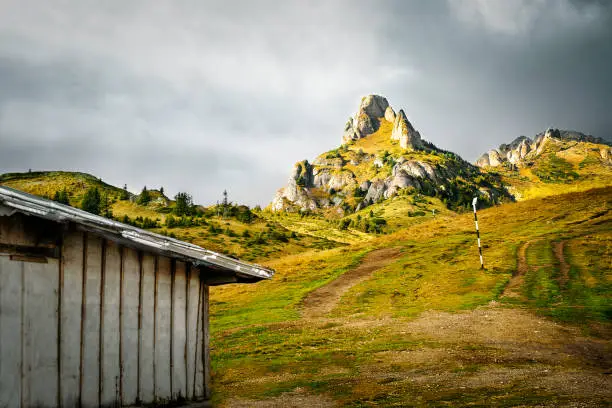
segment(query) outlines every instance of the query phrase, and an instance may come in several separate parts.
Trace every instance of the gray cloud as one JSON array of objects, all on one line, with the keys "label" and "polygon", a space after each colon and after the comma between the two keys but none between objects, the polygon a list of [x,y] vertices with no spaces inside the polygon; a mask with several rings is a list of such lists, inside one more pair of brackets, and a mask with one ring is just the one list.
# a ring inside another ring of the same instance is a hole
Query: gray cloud
[{"label": "gray cloud", "polygon": [[190,190],[199,202],[214,203],[226,187],[235,201],[266,204],[286,179],[293,163],[337,146],[346,118],[354,112],[362,94],[375,93],[386,95],[393,106],[404,109],[425,138],[472,161],[480,152],[522,134],[532,135],[550,126],[576,129],[599,136],[610,137],[612,96],[611,7],[604,1],[554,1],[456,0],[423,2],[313,1],[309,2],[185,1],[132,2],[62,1],[0,0],[0,172],[58,168],[90,172],[116,185],[126,183],[134,189],[163,185],[169,191]]}]

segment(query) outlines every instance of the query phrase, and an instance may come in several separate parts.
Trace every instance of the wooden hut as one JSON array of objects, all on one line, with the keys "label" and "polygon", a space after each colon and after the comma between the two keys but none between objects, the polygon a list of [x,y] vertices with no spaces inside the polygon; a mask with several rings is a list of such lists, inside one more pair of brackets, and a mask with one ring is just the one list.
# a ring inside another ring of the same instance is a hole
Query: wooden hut
[{"label": "wooden hut", "polygon": [[255,282],[272,277],[273,271],[221,255],[191,244],[159,235],[5,187],[0,187],[0,407],[106,407],[139,404],[164,404],[176,401],[205,399],[210,395],[209,332],[209,286],[237,282]]}]

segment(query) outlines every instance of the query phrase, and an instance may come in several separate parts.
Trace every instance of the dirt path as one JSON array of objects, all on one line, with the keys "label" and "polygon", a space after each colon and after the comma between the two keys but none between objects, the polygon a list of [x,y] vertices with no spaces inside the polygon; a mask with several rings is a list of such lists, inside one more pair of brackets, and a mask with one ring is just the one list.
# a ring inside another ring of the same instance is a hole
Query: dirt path
[{"label": "dirt path", "polygon": [[352,287],[366,279],[375,271],[385,266],[397,258],[401,252],[400,248],[385,248],[373,251],[366,255],[362,263],[356,268],[345,273],[330,283],[317,289],[312,292],[304,299],[302,312],[302,316],[306,318],[319,317],[329,313],[337,304],[343,295]]},{"label": "dirt path", "polygon": [[569,279],[569,275],[570,265],[566,260],[564,256],[564,247],[565,241],[558,242],[552,242],[553,252],[555,257],[559,263],[560,267],[560,275],[558,279],[559,285],[561,288],[565,287]]},{"label": "dirt path", "polygon": [[527,241],[518,249],[517,258],[517,269],[510,280],[508,284],[499,298],[515,298],[520,297],[519,290],[523,283],[525,274],[528,272],[529,268],[527,261],[526,253],[529,246],[533,241]]}]

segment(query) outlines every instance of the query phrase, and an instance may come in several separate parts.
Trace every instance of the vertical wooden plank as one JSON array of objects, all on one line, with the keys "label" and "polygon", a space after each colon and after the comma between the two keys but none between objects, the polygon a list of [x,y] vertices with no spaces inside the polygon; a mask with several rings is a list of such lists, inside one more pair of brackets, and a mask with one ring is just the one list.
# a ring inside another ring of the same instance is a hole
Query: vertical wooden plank
[{"label": "vertical wooden plank", "polygon": [[124,248],[124,258],[122,306],[122,364],[123,368],[122,377],[122,382],[123,404],[127,405],[136,403],[138,397],[137,393],[138,383],[138,318],[139,296],[139,279],[140,271],[138,253],[134,250],[130,248]]},{"label": "vertical wooden plank", "polygon": [[23,292],[24,300],[24,361],[26,386],[23,401],[26,406],[43,406],[48,405],[50,401],[55,401],[57,396],[57,388],[58,358],[57,354],[58,294],[59,277],[58,275],[59,263],[58,259],[49,258],[47,263],[24,262],[24,280],[25,288]]},{"label": "vertical wooden plank", "polygon": [[102,240],[98,237],[91,234],[87,234],[84,277],[85,281],[85,304],[83,320],[83,379],[81,397],[82,406],[99,406],[100,368],[100,301],[102,269]]},{"label": "vertical wooden plank", "polygon": [[203,353],[204,359],[203,363],[204,367],[204,394],[205,398],[210,398],[211,396],[210,362],[209,327],[209,285],[204,284],[202,307],[203,307]]},{"label": "vertical wooden plank", "polygon": [[187,397],[192,398],[197,395],[195,392],[195,386],[197,367],[197,340],[201,337],[197,334],[199,328],[198,319],[199,315],[198,310],[199,304],[199,270],[193,266],[189,272],[187,290],[188,290],[187,315]]},{"label": "vertical wooden plank", "polygon": [[106,252],[107,248],[105,239],[101,239],[101,263],[99,301],[99,318],[98,322],[99,326],[98,347],[99,352],[98,365],[98,377],[99,381],[98,390],[98,403],[101,405],[104,382],[104,357],[105,353],[104,346],[104,338],[103,334],[105,330],[104,325],[105,288],[106,273],[105,269],[106,265]]},{"label": "vertical wooden plank", "polygon": [[10,260],[8,256],[0,256],[0,375],[0,407],[16,407],[20,405],[21,399],[21,352],[21,288],[23,263]]},{"label": "vertical wooden plank", "polygon": [[155,337],[156,341],[155,348],[156,369],[155,390],[156,397],[160,400],[169,400],[171,396],[170,377],[171,379],[170,361],[171,349],[170,345],[171,325],[171,262],[169,258],[160,256],[158,260],[157,287],[157,307],[156,330]]},{"label": "vertical wooden plank", "polygon": [[176,264],[174,288],[173,309],[173,338],[172,340],[173,344],[172,348],[173,356],[172,387],[173,397],[178,398],[185,397],[187,381],[186,376],[186,364],[185,360],[186,344],[185,318],[186,304],[186,267],[184,262],[177,261]]},{"label": "vertical wooden plank", "polygon": [[143,255],[142,259],[141,304],[141,319],[140,342],[140,349],[139,353],[140,359],[140,398],[142,403],[151,403],[154,399],[153,363],[154,359],[153,345],[154,331],[154,303],[155,281],[155,257],[151,255]]},{"label": "vertical wooden plank", "polygon": [[57,304],[57,326],[56,324],[57,336],[56,346],[57,348],[57,376],[56,380],[57,386],[57,390],[56,407],[62,407],[62,388],[61,386],[62,372],[62,308],[63,300],[62,302],[64,283],[64,259],[62,251],[60,247],[60,257],[58,261],[59,265],[58,272],[58,286],[57,295],[58,299]]},{"label": "vertical wooden plank", "polygon": [[61,302],[62,306],[61,325],[62,329],[61,348],[61,365],[62,377],[60,382],[62,391],[62,407],[69,407],[78,406],[79,398],[80,354],[81,301],[83,262],[83,233],[71,232],[64,236],[62,252],[64,267],[64,278]]},{"label": "vertical wooden plank", "polygon": [[158,256],[155,256],[154,261],[154,294],[153,327],[153,398],[155,402],[157,399],[157,384],[156,386],[157,372],[156,366],[157,360],[156,340],[157,328],[157,319],[158,295],[157,291],[158,285]]},{"label": "vertical wooden plank", "polygon": [[204,367],[203,363],[204,359],[203,352],[203,315],[203,284],[200,276],[200,272],[198,269],[197,283],[198,281],[197,289],[198,293],[197,306],[197,326],[195,348],[196,346],[195,364],[194,395],[198,398],[204,397]]},{"label": "vertical wooden plank", "polygon": [[103,313],[102,317],[104,330],[102,332],[103,350],[102,359],[103,373],[102,378],[101,401],[101,406],[112,406],[119,403],[119,391],[118,387],[120,376],[119,334],[120,330],[119,318],[120,296],[121,249],[117,244],[110,242],[106,242],[106,250],[104,272],[104,293],[103,298],[104,302]]}]

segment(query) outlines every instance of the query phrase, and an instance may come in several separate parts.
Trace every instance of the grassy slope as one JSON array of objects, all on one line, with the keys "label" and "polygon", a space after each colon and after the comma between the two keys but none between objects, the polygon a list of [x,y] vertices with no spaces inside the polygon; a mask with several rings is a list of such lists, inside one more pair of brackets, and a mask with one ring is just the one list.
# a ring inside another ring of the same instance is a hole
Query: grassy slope
[{"label": "grassy slope", "polygon": [[65,188],[69,195],[70,204],[76,206],[80,203],[83,196],[88,189],[92,187],[98,187],[100,191],[108,194],[113,197],[118,197],[121,192],[119,188],[105,183],[101,180],[89,174],[75,172],[52,171],[48,172],[10,173],[0,175],[0,184],[33,194],[52,198],[56,192]]},{"label": "grassy slope", "polygon": [[[265,263],[279,271],[273,280],[257,284],[222,287],[212,289],[211,312],[215,401],[228,405],[237,398],[267,399],[267,404],[292,395],[315,395],[348,406],[401,406],[410,400],[412,405],[519,405],[555,401],[559,404],[580,401],[602,404],[606,397],[600,394],[584,395],[560,385],[553,391],[536,387],[536,380],[524,384],[526,374],[539,376],[554,369],[561,382],[575,374],[582,384],[591,384],[583,378],[603,379],[573,351],[566,360],[538,361],[538,347],[551,354],[559,347],[577,347],[562,342],[578,324],[588,333],[610,333],[612,277],[610,273],[612,231],[612,187],[506,205],[481,211],[479,217],[487,270],[479,271],[472,214],[445,215],[367,242],[325,252],[294,255]],[[352,268],[370,250],[385,247],[402,247],[403,256],[348,291],[327,319],[305,320],[300,318],[301,301],[306,294]],[[497,343],[460,334],[444,334],[456,317],[482,306],[482,316],[499,316],[496,321],[508,321],[507,334],[502,327],[490,336],[506,333]],[[525,242],[542,242],[527,249],[528,272],[524,277],[518,297],[500,299],[500,295],[517,268],[517,251]],[[567,281],[559,278],[560,265],[552,255],[552,244],[563,241],[566,260],[571,266]],[[567,329],[545,324],[523,309],[570,324]],[[421,325],[444,318],[451,321],[423,335]],[[518,379],[499,384],[493,380],[502,374]],[[423,320],[419,316],[434,311],[461,313],[457,315],[434,314]],[[591,343],[610,349],[610,343],[595,339]],[[538,326],[523,333],[530,323]],[[398,355],[412,356],[398,362]]]},{"label": "grassy slope", "polygon": [[492,168],[487,171],[501,173],[505,184],[512,186],[512,191],[518,200],[522,200],[559,194],[565,192],[577,192],[610,185],[612,178],[612,162],[601,158],[600,150],[609,146],[587,143],[580,143],[573,141],[563,141],[551,140],[547,145],[541,155],[527,160],[526,166],[522,167],[517,171],[510,171],[500,167]]},{"label": "grassy slope", "polygon": [[[321,237],[299,234],[293,237],[281,224],[258,217],[249,225],[235,219],[213,216],[206,218],[207,225],[168,228],[164,227],[151,229],[155,232],[174,235],[178,238],[212,250],[240,257],[246,260],[255,261],[301,252],[305,249],[328,249],[342,244]],[[105,183],[99,179],[86,173],[52,171],[50,172],[15,173],[0,175],[0,184],[40,196],[53,197],[55,192],[66,189],[71,206],[79,207],[83,196],[90,187],[97,187],[104,194],[108,195],[114,217],[121,221],[126,214],[132,221],[138,217],[146,217],[164,224],[168,211],[168,207],[172,208],[175,204],[156,190],[148,190],[152,200],[148,206],[138,205],[134,200],[119,200],[122,189]],[[269,233],[281,234],[281,239],[269,239]],[[219,232],[211,233],[209,227],[212,223]],[[242,234],[248,230],[250,236],[246,237]],[[264,236],[260,241],[253,238],[258,236]]]}]

